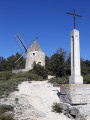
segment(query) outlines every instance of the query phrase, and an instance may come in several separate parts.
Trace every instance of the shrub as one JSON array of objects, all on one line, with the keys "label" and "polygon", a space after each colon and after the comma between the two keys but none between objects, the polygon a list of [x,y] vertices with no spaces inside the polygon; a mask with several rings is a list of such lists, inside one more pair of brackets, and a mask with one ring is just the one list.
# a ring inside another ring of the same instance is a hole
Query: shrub
[{"label": "shrub", "polygon": [[21,78],[26,77],[27,79],[27,72],[21,72],[13,74],[13,78]]},{"label": "shrub", "polygon": [[2,97],[2,95],[8,96],[10,92],[12,92],[16,90],[17,90],[18,83],[19,84],[21,83],[19,82],[28,81],[30,80],[27,78],[23,77],[21,78],[12,78],[8,80],[4,81],[2,81],[4,80],[0,81],[0,97]]},{"label": "shrub", "polygon": [[31,70],[27,72],[23,72],[15,74],[14,75],[12,79],[15,78],[17,80],[22,82],[25,81],[39,80],[43,80],[43,77],[38,75],[34,70]]},{"label": "shrub", "polygon": [[1,113],[0,116],[0,120],[16,120],[10,115],[6,115]]},{"label": "shrub", "polygon": [[38,81],[39,79],[39,81],[43,80],[43,77],[38,75],[38,74],[35,73],[35,71],[29,71],[27,75],[28,79]]},{"label": "shrub", "polygon": [[26,72],[22,72],[15,74],[10,73],[12,72],[3,71],[5,72],[0,72],[0,96],[1,98],[3,94],[4,95],[7,97],[8,96],[10,92],[12,92],[19,89],[17,89],[18,84],[19,84],[24,81],[41,80],[40,81],[44,80],[43,79],[43,77],[38,75],[35,71],[31,70],[31,71]]},{"label": "shrub", "polygon": [[56,102],[52,107],[55,112],[60,113],[62,112],[62,109]]},{"label": "shrub", "polygon": [[34,67],[33,68],[34,72],[40,76],[42,76],[44,80],[45,79],[46,79],[48,75],[48,73],[46,69],[44,69],[44,67],[38,64],[35,64],[34,62]]},{"label": "shrub", "polygon": [[13,75],[14,74],[8,71],[2,71],[4,72],[0,72],[0,80],[6,80],[10,79]]},{"label": "shrub", "polygon": [[36,74],[31,73],[29,72],[27,76],[29,78],[27,79],[34,80],[38,80],[39,76]]},{"label": "shrub", "polygon": [[5,112],[10,111],[14,110],[13,109],[13,107],[9,105],[3,105],[1,106],[0,107],[0,120],[15,120],[12,118],[14,117],[8,114],[5,114]]},{"label": "shrub", "polygon": [[66,77],[60,77],[62,78],[58,77],[56,79],[56,77],[49,80],[49,82],[53,83],[64,84],[68,84],[69,82],[69,76],[64,76]]},{"label": "shrub", "polygon": [[13,111],[14,109],[14,107],[10,105],[0,105],[0,113],[3,113],[9,111]]},{"label": "shrub", "polygon": [[84,82],[84,84],[90,84],[90,74],[83,76]]}]

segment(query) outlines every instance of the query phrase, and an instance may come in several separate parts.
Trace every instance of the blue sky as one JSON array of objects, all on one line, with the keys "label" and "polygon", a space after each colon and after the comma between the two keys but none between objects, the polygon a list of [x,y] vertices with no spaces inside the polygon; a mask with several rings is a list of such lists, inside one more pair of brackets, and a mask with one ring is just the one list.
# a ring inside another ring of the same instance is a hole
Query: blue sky
[{"label": "blue sky", "polygon": [[38,40],[37,40],[42,49],[46,54],[47,56],[51,56],[54,52],[55,53],[58,48],[62,48],[69,53],[70,53],[70,34],[74,27],[73,26],[73,16],[68,15],[65,13],[69,12],[73,13],[74,7],[76,10],[76,14],[79,14],[83,16],[82,18],[77,17],[76,20],[76,27],[80,32],[80,47],[81,57],[84,59],[88,59],[90,60],[90,14],[90,1],[88,0],[0,0],[0,56],[2,56],[6,58],[17,52],[17,51],[20,52],[20,49],[14,39],[14,36],[19,32],[20,32],[28,43],[35,37],[38,36]]}]

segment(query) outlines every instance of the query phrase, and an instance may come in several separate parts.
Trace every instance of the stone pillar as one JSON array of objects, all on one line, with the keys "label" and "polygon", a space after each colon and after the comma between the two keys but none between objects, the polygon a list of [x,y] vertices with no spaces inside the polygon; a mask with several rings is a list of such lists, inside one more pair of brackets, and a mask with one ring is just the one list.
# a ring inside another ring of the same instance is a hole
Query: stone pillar
[{"label": "stone pillar", "polygon": [[69,78],[69,84],[83,84],[83,77],[81,75],[80,60],[80,54],[79,39],[79,31],[75,29],[71,32],[71,76]]}]

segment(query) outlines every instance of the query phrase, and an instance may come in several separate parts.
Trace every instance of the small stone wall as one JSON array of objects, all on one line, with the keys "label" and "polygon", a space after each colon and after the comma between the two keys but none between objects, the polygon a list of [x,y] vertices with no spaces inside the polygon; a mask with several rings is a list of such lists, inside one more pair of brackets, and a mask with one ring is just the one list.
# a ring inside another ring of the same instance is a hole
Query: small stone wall
[{"label": "small stone wall", "polygon": [[62,85],[61,84],[60,89],[61,94],[60,98],[62,102],[72,104],[85,104],[90,103],[90,84],[67,84],[65,85],[66,84]]}]

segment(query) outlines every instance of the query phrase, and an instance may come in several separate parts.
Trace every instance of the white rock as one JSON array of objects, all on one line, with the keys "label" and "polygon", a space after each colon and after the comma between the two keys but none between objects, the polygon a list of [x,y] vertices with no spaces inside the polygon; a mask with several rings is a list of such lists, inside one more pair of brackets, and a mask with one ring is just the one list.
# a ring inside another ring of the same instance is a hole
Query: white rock
[{"label": "white rock", "polygon": [[[59,114],[59,113],[52,112],[52,107],[53,103],[59,103],[59,98],[57,94],[59,92],[60,88],[58,87],[52,87],[54,86],[46,81],[33,81],[32,83],[26,82],[24,82],[18,86],[19,91],[14,92],[10,94],[9,98],[4,102],[4,99],[1,100],[2,105],[3,104],[7,104],[14,105],[15,109],[14,108],[15,112],[15,116],[16,120],[73,120],[71,119],[66,117],[63,113]],[[16,103],[15,98],[19,98],[18,99]]]}]

